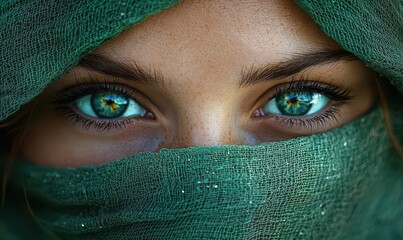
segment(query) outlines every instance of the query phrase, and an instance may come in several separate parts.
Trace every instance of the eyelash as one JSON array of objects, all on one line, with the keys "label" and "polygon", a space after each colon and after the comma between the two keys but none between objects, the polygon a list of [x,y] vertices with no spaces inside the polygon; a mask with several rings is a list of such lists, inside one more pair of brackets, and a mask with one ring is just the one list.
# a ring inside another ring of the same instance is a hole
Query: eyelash
[{"label": "eyelash", "polygon": [[[100,132],[107,131],[113,128],[116,129],[122,129],[126,128],[126,124],[134,119],[141,119],[139,118],[126,118],[122,120],[99,120],[88,118],[76,112],[71,106],[76,100],[87,95],[99,92],[116,92],[126,97],[131,98],[138,102],[133,96],[138,95],[138,93],[132,88],[120,83],[117,79],[112,79],[108,82],[101,82],[95,78],[90,78],[87,80],[80,80],[76,79],[76,84],[64,86],[63,90],[58,93],[55,97],[55,101],[51,102],[56,106],[56,110],[60,112],[64,118],[72,122],[74,127],[79,123],[86,131],[92,127]],[[153,118],[153,116],[147,109],[148,118]],[[145,108],[139,103],[144,109]]]},{"label": "eyelash", "polygon": [[299,127],[303,127],[307,129],[311,129],[315,127],[321,126],[325,126],[328,121],[333,121],[338,122],[337,114],[340,117],[341,116],[340,107],[349,101],[351,101],[355,96],[351,95],[351,88],[347,88],[340,84],[338,85],[325,84],[325,83],[317,81],[312,81],[301,78],[288,83],[284,83],[274,87],[274,91],[269,98],[265,101],[266,103],[271,100],[282,94],[292,91],[301,91],[316,92],[327,96],[331,100],[336,102],[322,113],[313,117],[309,118],[290,117],[284,117],[280,115],[276,115],[278,120],[285,124],[291,128],[296,125]]},{"label": "eyelash", "polygon": [[[122,129],[126,128],[126,124],[134,118],[128,118],[121,120],[99,120],[88,118],[78,113],[70,106],[73,102],[81,97],[99,92],[112,91],[134,99],[135,98],[131,97],[139,94],[132,88],[120,83],[117,79],[112,79],[108,82],[101,82],[95,78],[90,78],[86,81],[76,79],[76,84],[68,86],[64,86],[63,90],[56,95],[53,103],[57,106],[57,110],[62,114],[64,118],[72,122],[75,127],[78,123],[86,130],[93,127],[100,132],[109,130],[113,128],[118,129]],[[341,115],[339,107],[354,98],[351,94],[351,88],[346,88],[341,85],[332,85],[317,81],[312,81],[301,78],[288,83],[280,84],[268,90],[264,96],[270,95],[267,99],[266,103],[280,95],[290,91],[304,91],[317,92],[326,96],[336,102],[324,112],[320,114],[310,118],[284,117],[276,114],[277,120],[285,124],[291,128],[295,126],[313,129],[312,128],[318,126],[324,126],[329,120],[337,122],[338,120],[337,116]]]}]

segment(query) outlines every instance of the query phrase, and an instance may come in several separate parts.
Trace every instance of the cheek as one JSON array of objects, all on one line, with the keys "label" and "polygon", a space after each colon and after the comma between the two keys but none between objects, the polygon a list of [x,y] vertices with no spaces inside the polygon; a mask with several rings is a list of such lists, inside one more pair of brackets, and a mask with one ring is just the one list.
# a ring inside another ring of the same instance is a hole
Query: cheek
[{"label": "cheek", "polygon": [[91,134],[81,127],[77,126],[73,127],[60,120],[41,122],[41,124],[35,124],[29,131],[24,140],[22,151],[22,156],[28,160],[38,164],[54,167],[68,167],[91,166],[99,165],[144,151],[157,151],[164,136],[162,129],[152,126],[132,127],[121,130],[110,130],[107,132],[98,132]]}]

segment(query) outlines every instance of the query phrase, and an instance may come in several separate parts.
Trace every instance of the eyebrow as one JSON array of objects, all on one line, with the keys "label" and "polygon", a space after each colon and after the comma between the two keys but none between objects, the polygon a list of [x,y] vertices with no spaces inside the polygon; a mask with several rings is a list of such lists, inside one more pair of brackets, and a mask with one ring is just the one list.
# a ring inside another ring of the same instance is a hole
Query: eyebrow
[{"label": "eyebrow", "polygon": [[[313,66],[322,65],[337,62],[343,60],[350,61],[359,60],[351,53],[344,50],[331,50],[327,51],[318,51],[292,55],[292,59],[275,64],[269,64],[260,68],[252,67],[247,71],[242,71],[242,78],[239,86],[244,87],[291,76]],[[106,55],[94,54],[86,54],[79,62],[78,65],[89,70],[124,79],[134,81],[140,84],[151,85],[158,85],[163,86],[164,82],[162,76],[155,71],[145,70],[133,61],[121,62],[113,60]]]},{"label": "eyebrow", "polygon": [[351,53],[347,51],[343,50],[330,50],[328,51],[318,51],[299,54],[293,55],[291,59],[286,61],[275,64],[271,64],[258,68],[252,67],[247,71],[242,71],[242,78],[240,82],[240,87],[246,87],[252,85],[258,84],[267,81],[276,80],[294,75],[310,67],[332,63],[334,63],[343,60],[350,61],[354,61],[359,59]]},{"label": "eyebrow", "polygon": [[86,69],[104,74],[115,77],[134,81],[140,84],[151,85],[159,85],[163,86],[164,82],[160,74],[155,71],[148,70],[141,68],[138,64],[133,61],[119,62],[112,59],[106,55],[94,54],[87,54],[79,61],[78,65]]}]

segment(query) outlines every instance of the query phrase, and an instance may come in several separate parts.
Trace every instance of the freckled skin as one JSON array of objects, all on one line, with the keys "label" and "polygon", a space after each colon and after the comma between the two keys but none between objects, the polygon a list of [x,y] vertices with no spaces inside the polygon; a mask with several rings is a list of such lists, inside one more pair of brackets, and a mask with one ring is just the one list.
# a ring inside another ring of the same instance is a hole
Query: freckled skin
[{"label": "freckled skin", "polygon": [[[346,123],[368,111],[375,99],[368,82],[372,76],[369,70],[359,61],[332,64],[313,68],[294,77],[308,77],[329,83],[344,84],[352,88],[352,94],[357,96],[354,101],[343,106],[340,110],[342,116],[338,122],[316,128],[311,133],[303,129],[295,129],[290,133],[289,128],[279,124],[275,116],[255,119],[257,109],[267,102],[262,96],[277,84],[290,82],[293,78],[285,78],[278,81],[244,88],[239,87],[242,71],[249,68],[286,61],[291,55],[314,49],[341,49],[334,41],[321,32],[320,28],[300,9],[291,1],[280,0],[266,1],[251,0],[245,1],[185,1],[176,6],[148,19],[144,22],[127,30],[104,45],[96,49],[94,53],[105,54],[117,61],[135,61],[139,65],[159,72],[164,78],[164,87],[158,87],[130,84],[148,99],[145,104],[155,118],[153,122],[136,118],[126,124],[126,128],[100,132],[90,128],[86,130],[78,126],[74,126],[45,104],[40,104],[35,115],[24,145],[22,154],[28,159],[39,164],[61,167],[89,165],[98,165],[143,151],[157,151],[161,148],[177,148],[206,145],[241,144],[256,144],[266,141],[276,141],[326,131]],[[61,79],[47,89],[40,98],[40,102],[48,102],[66,83],[75,84],[75,77],[96,76],[98,81],[108,82],[106,77],[79,67],[75,67]],[[114,104],[105,103],[114,110]]]}]

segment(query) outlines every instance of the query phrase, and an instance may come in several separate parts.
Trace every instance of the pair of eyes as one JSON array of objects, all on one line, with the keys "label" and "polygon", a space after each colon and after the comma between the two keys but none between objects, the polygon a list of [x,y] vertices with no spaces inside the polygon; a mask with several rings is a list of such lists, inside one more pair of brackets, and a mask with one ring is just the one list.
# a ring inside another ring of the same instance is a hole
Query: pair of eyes
[{"label": "pair of eyes", "polygon": [[[101,119],[118,119],[136,117],[146,117],[148,112],[145,108],[140,105],[135,99],[113,91],[101,92],[86,95],[76,100],[75,103],[76,108],[84,115],[94,118]],[[259,110],[260,115],[267,115],[272,114],[296,117],[310,115],[320,111],[328,104],[329,98],[320,93],[311,91],[289,91],[280,94],[269,100]]]}]

